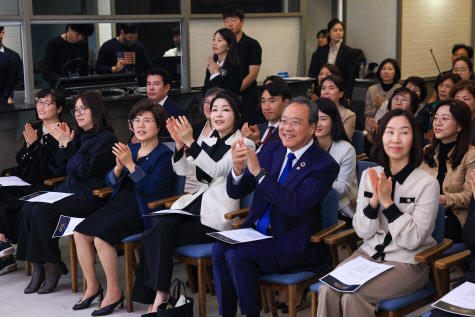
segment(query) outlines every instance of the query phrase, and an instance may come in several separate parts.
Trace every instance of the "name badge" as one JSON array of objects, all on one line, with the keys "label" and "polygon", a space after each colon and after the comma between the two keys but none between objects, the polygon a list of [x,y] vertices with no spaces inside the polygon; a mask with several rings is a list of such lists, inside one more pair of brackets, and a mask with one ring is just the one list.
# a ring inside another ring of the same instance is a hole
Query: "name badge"
[{"label": "name badge", "polygon": [[414,203],[415,201],[415,197],[400,197],[400,203]]}]

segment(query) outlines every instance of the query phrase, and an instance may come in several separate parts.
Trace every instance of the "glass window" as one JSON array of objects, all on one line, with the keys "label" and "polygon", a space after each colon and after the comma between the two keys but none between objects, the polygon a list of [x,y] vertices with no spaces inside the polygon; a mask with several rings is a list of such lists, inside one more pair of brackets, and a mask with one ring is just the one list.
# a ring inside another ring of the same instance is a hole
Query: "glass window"
[{"label": "glass window", "polygon": [[300,0],[282,0],[278,1],[274,0],[242,0],[238,1],[234,0],[213,1],[209,0],[191,0],[191,10],[192,14],[221,14],[224,8],[229,5],[236,5],[245,9],[245,13],[279,13],[300,12]]},{"label": "glass window", "polygon": [[70,0],[66,1],[62,0],[33,0],[33,14],[38,15],[115,15],[170,14],[180,14],[180,0],[169,0],[165,1],[149,0]]},{"label": "glass window", "polygon": [[[115,22],[116,23],[76,24],[32,24],[32,46],[34,67],[35,89],[39,89],[56,85],[59,77],[71,77],[95,75],[105,75],[115,73],[136,73],[140,86],[145,86],[145,76],[150,67],[157,66],[165,68],[172,75],[173,87],[181,87],[181,28],[179,22],[148,23],[126,24]],[[85,39],[83,33],[92,34]]]},{"label": "glass window", "polygon": [[19,13],[18,0],[4,0],[0,1],[0,15],[10,16],[15,15],[19,15]]},{"label": "glass window", "polygon": [[[22,56],[21,28],[19,24],[10,21],[6,23],[0,22],[0,47],[3,47],[3,52],[0,52],[0,103],[4,103],[16,101],[23,102],[24,100],[24,76]],[[4,85],[8,81],[13,85]]]}]

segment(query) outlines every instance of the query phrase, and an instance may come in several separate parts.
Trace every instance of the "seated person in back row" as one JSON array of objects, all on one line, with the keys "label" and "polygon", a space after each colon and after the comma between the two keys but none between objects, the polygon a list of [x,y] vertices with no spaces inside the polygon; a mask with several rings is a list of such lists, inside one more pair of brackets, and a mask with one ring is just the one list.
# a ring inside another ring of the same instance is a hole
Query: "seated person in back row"
[{"label": "seated person in back row", "polygon": [[139,31],[137,24],[122,24],[120,27],[120,34],[116,37],[105,42],[101,47],[98,53],[98,58],[96,64],[96,70],[98,74],[104,74],[132,72],[135,71],[138,77],[140,84],[144,76],[151,67],[151,63],[145,51],[143,44],[137,40]]},{"label": "seated person in back row", "polygon": [[[231,245],[217,241],[213,247],[213,274],[219,306],[219,314],[224,317],[236,315],[238,299],[242,315],[259,316],[262,305],[260,293],[259,275],[305,268],[318,270],[327,265],[330,258],[327,248],[322,244],[310,244],[310,236],[321,229],[320,203],[331,189],[339,171],[338,163],[313,140],[319,113],[315,103],[304,97],[293,98],[283,111],[279,132],[282,142],[272,142],[263,148],[258,157],[254,151],[245,147],[242,139],[232,143],[233,167],[227,179],[227,193],[231,198],[238,199],[256,190],[250,212],[241,228],[253,227],[263,234],[272,235],[272,238],[243,244]],[[245,161],[248,167],[244,169]]]},{"label": "seated person in back row", "polygon": [[270,84],[263,87],[261,102],[261,108],[267,122],[252,126],[247,123],[244,124],[241,130],[243,136],[255,142],[257,149],[271,141],[280,140],[279,134],[278,130],[282,112],[285,106],[290,101],[290,92],[287,86],[282,84]]}]

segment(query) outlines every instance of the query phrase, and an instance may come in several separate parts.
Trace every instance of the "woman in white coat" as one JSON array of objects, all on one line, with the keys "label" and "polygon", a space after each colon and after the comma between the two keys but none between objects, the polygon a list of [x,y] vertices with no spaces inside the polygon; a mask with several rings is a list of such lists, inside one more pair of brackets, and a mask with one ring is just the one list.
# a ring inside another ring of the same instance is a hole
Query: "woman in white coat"
[{"label": "woman in white coat", "polygon": [[[156,314],[158,306],[164,302],[171,281],[173,269],[173,253],[176,246],[207,243],[215,241],[205,233],[231,229],[232,220],[225,220],[224,213],[239,209],[239,200],[231,199],[226,192],[226,179],[233,166],[231,154],[231,145],[242,136],[239,130],[239,118],[238,103],[233,94],[225,91],[217,93],[211,104],[211,110],[210,121],[215,131],[199,145],[193,137],[193,129],[185,117],[167,119],[167,128],[176,143],[176,149],[172,160],[173,168],[178,175],[196,174],[196,178],[203,184],[197,193],[182,196],[170,208],[186,211],[198,217],[175,214],[154,217],[151,227],[144,232],[141,243],[142,248],[140,264],[133,290],[132,300],[150,305],[148,312],[151,316]],[[255,145],[251,140],[243,139],[246,145],[254,149]]]}]

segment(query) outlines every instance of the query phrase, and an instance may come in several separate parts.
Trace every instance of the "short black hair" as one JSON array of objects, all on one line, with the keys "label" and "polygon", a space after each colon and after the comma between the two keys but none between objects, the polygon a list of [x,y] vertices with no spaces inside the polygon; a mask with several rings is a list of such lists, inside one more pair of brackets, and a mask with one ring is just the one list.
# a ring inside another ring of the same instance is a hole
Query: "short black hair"
[{"label": "short black hair", "polygon": [[473,48],[464,44],[455,44],[452,49],[452,55],[454,55],[457,50],[461,49],[465,49],[468,55],[468,58],[472,59],[473,57]]},{"label": "short black hair", "polygon": [[412,147],[411,145],[409,164],[413,167],[419,167],[423,159],[423,139],[419,125],[413,114],[409,110],[396,109],[388,112],[381,118],[374,140],[375,141],[371,149],[371,157],[376,163],[385,168],[389,168],[389,158],[384,149],[383,140],[383,135],[390,120],[395,117],[402,116],[407,118],[412,128],[413,134]]},{"label": "short black hair", "polygon": [[179,26],[174,26],[171,30],[173,36],[176,35],[181,35],[181,31]]},{"label": "short black hair", "polygon": [[87,38],[88,37],[92,35],[94,31],[94,25],[92,24],[70,24],[66,25],[66,31],[68,31],[68,27],[73,31],[74,31],[82,35]]},{"label": "short black hair", "polygon": [[230,5],[224,9],[222,15],[224,20],[225,19],[231,17],[237,17],[241,20],[243,20],[245,18],[244,11],[241,7]]},{"label": "short black hair", "polygon": [[275,75],[269,75],[271,76],[267,76],[263,82],[265,86],[267,81],[271,81],[271,83],[276,83],[280,84],[287,85],[287,84],[283,78],[279,76]]},{"label": "short black hair", "polygon": [[324,34],[326,38],[327,36],[328,38],[328,31],[325,29],[320,30],[317,34],[316,37],[318,39],[321,34]]},{"label": "short black hair", "polygon": [[125,34],[129,34],[130,33],[135,34],[139,33],[139,28],[137,24],[129,24],[125,23],[120,25],[119,31],[123,30]]},{"label": "short black hair", "polygon": [[269,94],[274,97],[279,96],[281,96],[283,102],[287,99],[289,99],[290,101],[291,96],[290,91],[287,85],[285,85],[278,83],[273,83],[271,84],[265,85],[262,89],[262,93],[264,93],[264,91],[268,91]]},{"label": "short black hair", "polygon": [[159,130],[157,137],[161,136],[166,132],[166,127],[167,113],[162,105],[155,105],[152,100],[147,98],[143,98],[136,103],[132,108],[129,113],[128,118],[130,122],[138,116],[147,111],[150,111],[153,115],[157,126]]},{"label": "short black hair", "polygon": [[4,26],[0,26],[0,32],[4,31]]},{"label": "short black hair", "polygon": [[381,72],[383,67],[388,63],[392,64],[395,70],[395,72],[394,83],[398,83],[401,78],[401,71],[398,62],[394,59],[390,58],[386,58],[386,59],[382,61],[378,68],[377,73],[377,78],[381,84],[382,81],[383,83],[381,76]]},{"label": "short black hair", "polygon": [[328,34],[329,35],[332,28],[337,24],[341,24],[343,27],[344,30],[345,28],[345,26],[342,21],[341,21],[337,18],[335,18],[331,20],[330,21],[327,26],[327,30]]},{"label": "short black hair", "polygon": [[62,106],[64,111],[65,101],[65,95],[63,90],[59,88],[47,88],[43,89],[38,92],[36,97],[37,99],[44,98],[50,95],[52,98],[57,108]]},{"label": "short black hair", "polygon": [[148,71],[147,76],[147,77],[151,75],[157,75],[162,77],[162,80],[164,84],[164,86],[171,84],[171,77],[169,73],[164,69],[160,67],[153,67]]},{"label": "short black hair", "polygon": [[409,94],[411,99],[410,101],[410,105],[408,110],[415,114],[418,108],[419,102],[419,98],[416,93],[408,88],[403,86],[396,89],[394,91],[391,97],[388,102],[388,108],[387,106],[388,111],[391,111],[393,98],[398,95]]},{"label": "short black hair", "polygon": [[452,70],[456,62],[460,61],[464,61],[469,69],[469,71],[473,73],[473,63],[470,58],[464,56],[460,56],[455,59],[453,63],[452,68]]},{"label": "short black hair", "polygon": [[292,104],[296,103],[299,104],[304,104],[308,107],[309,111],[309,116],[308,121],[309,125],[315,124],[315,127],[318,123],[319,115],[319,111],[316,103],[308,98],[303,96],[296,96],[291,99],[289,103],[285,106],[282,112],[282,116],[285,111],[286,108]]},{"label": "short black hair", "polygon": [[403,86],[406,87],[408,83],[411,83],[418,87],[420,90],[420,98],[419,96],[420,102],[422,102],[426,99],[427,95],[427,88],[424,79],[418,76],[410,76],[404,81]]}]

